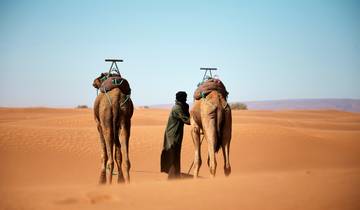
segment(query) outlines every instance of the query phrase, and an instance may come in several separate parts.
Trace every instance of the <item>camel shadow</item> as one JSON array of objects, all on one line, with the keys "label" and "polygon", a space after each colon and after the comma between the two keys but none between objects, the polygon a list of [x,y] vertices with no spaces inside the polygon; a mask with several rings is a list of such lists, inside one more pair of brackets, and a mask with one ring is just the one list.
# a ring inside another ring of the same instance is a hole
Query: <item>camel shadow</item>
[{"label": "camel shadow", "polygon": [[[179,179],[194,179],[194,175],[192,174],[184,173],[180,173],[180,177],[176,178]],[[205,179],[205,177],[199,176],[196,178],[201,179]]]},{"label": "camel shadow", "polygon": [[[195,177],[191,174],[185,173],[180,173],[180,176],[175,178],[171,178],[174,179],[192,179]],[[137,170],[132,172],[139,173],[155,174],[157,174],[161,172],[151,171],[141,170]],[[198,178],[203,179],[205,178],[201,176],[197,176],[199,177]]]},{"label": "camel shadow", "polygon": [[179,179],[190,179],[195,177],[191,174],[183,173],[181,173]]},{"label": "camel shadow", "polygon": [[144,173],[153,174],[157,174],[160,172],[152,171],[140,170],[136,170],[132,172],[139,173]]}]

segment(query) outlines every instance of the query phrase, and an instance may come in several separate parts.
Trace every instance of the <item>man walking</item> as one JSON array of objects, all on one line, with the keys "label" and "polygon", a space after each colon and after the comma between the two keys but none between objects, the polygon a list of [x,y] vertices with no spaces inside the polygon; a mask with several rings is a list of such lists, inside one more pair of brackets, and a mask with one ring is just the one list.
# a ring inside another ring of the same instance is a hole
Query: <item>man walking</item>
[{"label": "man walking", "polygon": [[176,92],[176,100],[174,105],[169,116],[167,126],[165,131],[164,138],[163,149],[161,155],[161,172],[168,173],[168,178],[170,179],[180,177],[180,171],[181,173],[180,164],[181,147],[183,136],[183,131],[184,123],[190,125],[190,121],[189,106],[186,102],[187,98],[187,94],[183,91]]}]

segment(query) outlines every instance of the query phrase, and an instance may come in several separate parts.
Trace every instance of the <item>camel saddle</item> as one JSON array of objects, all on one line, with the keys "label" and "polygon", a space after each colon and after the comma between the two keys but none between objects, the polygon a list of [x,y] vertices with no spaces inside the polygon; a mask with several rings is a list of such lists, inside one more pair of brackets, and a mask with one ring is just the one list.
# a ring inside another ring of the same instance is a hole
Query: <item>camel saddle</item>
[{"label": "camel saddle", "polygon": [[194,95],[194,99],[197,100],[204,98],[212,91],[217,91],[221,94],[222,94],[225,99],[227,98],[228,94],[228,93],[223,83],[218,79],[211,78],[199,84],[197,89],[195,90]]},{"label": "camel saddle", "polygon": [[109,74],[104,74],[104,77],[100,78],[100,79],[102,82],[100,87],[100,91],[104,93],[109,91],[115,88],[119,88],[124,94],[129,95],[131,94],[131,89],[129,84],[127,80],[121,77],[121,76],[117,74],[113,74],[107,75]]}]

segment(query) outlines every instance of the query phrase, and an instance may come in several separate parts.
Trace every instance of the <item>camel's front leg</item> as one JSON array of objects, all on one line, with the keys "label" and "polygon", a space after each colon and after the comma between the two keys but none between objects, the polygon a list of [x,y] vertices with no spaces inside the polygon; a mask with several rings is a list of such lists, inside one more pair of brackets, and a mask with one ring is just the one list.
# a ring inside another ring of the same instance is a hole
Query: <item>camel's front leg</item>
[{"label": "camel's front leg", "polygon": [[193,119],[191,117],[191,124],[192,126],[191,133],[195,149],[194,160],[193,165],[194,163],[194,178],[197,178],[199,173],[199,169],[200,169],[202,163],[201,156],[201,150],[200,133],[200,129],[199,127]]}]

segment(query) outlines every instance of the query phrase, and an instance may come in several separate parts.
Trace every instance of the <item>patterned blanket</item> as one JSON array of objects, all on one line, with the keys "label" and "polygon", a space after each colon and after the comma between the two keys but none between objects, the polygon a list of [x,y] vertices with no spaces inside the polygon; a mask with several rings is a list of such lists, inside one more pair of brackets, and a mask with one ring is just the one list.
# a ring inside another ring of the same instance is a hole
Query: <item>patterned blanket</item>
[{"label": "patterned blanket", "polygon": [[[93,84],[94,87],[99,89],[102,93],[107,92],[115,88],[119,88],[124,94],[129,95],[131,94],[131,89],[129,84],[127,80],[116,74],[112,74],[108,75],[108,73],[102,73],[101,76],[96,79],[95,80]],[[96,80],[98,80],[101,85],[94,85]]]},{"label": "patterned blanket", "polygon": [[223,83],[218,79],[212,79],[209,79],[199,84],[197,89],[195,90],[194,95],[194,99],[197,100],[204,98],[212,91],[217,91],[221,94],[222,94],[225,99],[227,98],[228,94],[228,93]]}]

